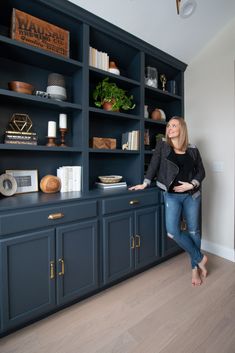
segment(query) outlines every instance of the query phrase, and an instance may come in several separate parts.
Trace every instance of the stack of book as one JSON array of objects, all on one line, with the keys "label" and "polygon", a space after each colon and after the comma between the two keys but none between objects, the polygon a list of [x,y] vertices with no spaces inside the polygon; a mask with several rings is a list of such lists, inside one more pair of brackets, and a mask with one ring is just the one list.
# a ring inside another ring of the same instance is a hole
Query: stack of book
[{"label": "stack of book", "polygon": [[123,133],[122,136],[122,149],[125,150],[138,150],[139,148],[139,130],[134,130],[132,131]]},{"label": "stack of book", "polygon": [[37,145],[37,136],[35,132],[29,132],[11,131],[9,130],[5,132],[5,136],[4,143],[9,144],[22,144],[33,145]]},{"label": "stack of book", "polygon": [[59,177],[61,181],[61,192],[81,191],[81,171],[82,167],[80,166],[63,166],[57,169],[57,177]]},{"label": "stack of book", "polygon": [[123,189],[127,188],[127,183],[125,182],[112,183],[108,183],[96,182],[95,184],[97,188],[103,189],[103,190],[120,189],[122,188]]},{"label": "stack of book", "polygon": [[97,49],[90,47],[89,48],[89,65],[102,70],[108,71],[109,67],[109,57],[107,53],[99,51]]}]

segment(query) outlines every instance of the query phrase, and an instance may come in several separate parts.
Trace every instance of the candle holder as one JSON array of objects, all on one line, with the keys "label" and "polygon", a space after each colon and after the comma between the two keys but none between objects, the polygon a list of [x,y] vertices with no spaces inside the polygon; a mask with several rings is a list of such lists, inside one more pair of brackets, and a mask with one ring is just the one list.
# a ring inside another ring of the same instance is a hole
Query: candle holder
[{"label": "candle holder", "polygon": [[55,147],[56,146],[56,142],[55,144],[56,137],[51,137],[47,136],[48,140],[48,143],[46,145],[50,147]]},{"label": "candle holder", "polygon": [[60,146],[62,147],[66,147],[65,140],[65,134],[67,133],[68,129],[66,128],[60,128],[61,138],[61,142]]}]

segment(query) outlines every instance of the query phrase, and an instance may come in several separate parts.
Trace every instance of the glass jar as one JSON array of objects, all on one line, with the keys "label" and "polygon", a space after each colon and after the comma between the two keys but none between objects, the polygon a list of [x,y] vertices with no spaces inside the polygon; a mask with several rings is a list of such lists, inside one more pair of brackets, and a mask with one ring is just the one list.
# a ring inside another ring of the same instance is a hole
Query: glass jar
[{"label": "glass jar", "polygon": [[151,87],[157,88],[158,86],[158,73],[157,69],[153,67],[147,66],[145,69],[145,84]]}]

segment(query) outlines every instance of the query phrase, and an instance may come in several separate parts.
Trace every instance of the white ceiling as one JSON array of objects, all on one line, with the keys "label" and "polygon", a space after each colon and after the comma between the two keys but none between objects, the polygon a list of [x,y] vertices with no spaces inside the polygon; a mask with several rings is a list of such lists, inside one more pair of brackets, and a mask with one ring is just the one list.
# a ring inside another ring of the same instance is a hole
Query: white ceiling
[{"label": "white ceiling", "polygon": [[214,36],[228,23],[235,17],[235,0],[197,0],[197,7],[195,12],[190,18],[184,19],[180,18],[176,12],[176,0],[76,0],[70,0],[71,2],[116,25],[164,51],[176,57],[186,63],[189,63]]}]

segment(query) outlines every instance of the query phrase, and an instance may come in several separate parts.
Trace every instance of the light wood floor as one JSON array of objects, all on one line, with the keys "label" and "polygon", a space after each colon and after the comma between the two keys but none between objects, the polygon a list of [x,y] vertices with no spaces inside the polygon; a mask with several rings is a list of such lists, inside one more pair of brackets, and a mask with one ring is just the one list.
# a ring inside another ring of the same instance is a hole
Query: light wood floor
[{"label": "light wood floor", "polygon": [[231,262],[209,254],[209,275],[201,287],[192,288],[191,283],[189,261],[186,254],[181,254],[176,257],[132,278],[32,325],[1,339],[0,348],[0,353],[235,353],[235,264]]}]

